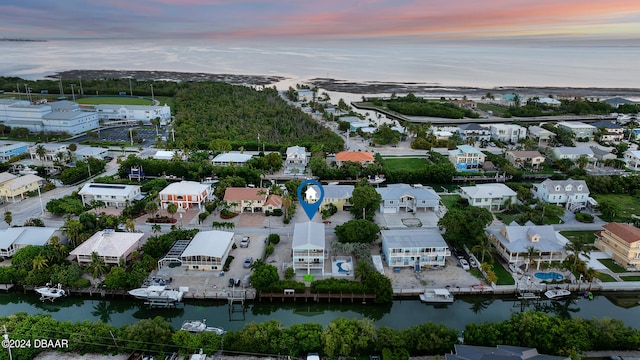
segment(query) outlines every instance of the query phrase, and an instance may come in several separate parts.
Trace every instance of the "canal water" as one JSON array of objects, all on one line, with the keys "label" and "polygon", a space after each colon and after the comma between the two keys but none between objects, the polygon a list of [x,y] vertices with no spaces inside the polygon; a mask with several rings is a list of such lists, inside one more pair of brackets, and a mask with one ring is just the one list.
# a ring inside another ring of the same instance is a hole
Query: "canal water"
[{"label": "canal water", "polygon": [[538,309],[562,318],[580,317],[588,319],[609,317],[622,320],[626,325],[640,330],[640,293],[616,293],[596,295],[593,300],[576,297],[555,301],[543,300],[523,302],[512,297],[459,297],[454,303],[443,305],[424,304],[417,300],[399,300],[387,305],[380,305],[356,303],[307,303],[257,302],[249,303],[244,312],[238,306],[231,312],[226,302],[192,301],[170,309],[149,309],[141,301],[130,299],[107,299],[68,297],[51,302],[41,302],[36,294],[0,293],[0,318],[18,312],[49,314],[58,321],[102,321],[118,327],[144,319],[162,315],[177,329],[186,320],[207,319],[207,324],[230,330],[242,329],[247,322],[260,322],[275,319],[287,326],[302,323],[318,323],[325,326],[335,318],[357,319],[370,318],[376,325],[399,329],[426,322],[442,323],[448,327],[463,330],[467,323],[493,322],[508,319],[512,313],[530,309]]}]

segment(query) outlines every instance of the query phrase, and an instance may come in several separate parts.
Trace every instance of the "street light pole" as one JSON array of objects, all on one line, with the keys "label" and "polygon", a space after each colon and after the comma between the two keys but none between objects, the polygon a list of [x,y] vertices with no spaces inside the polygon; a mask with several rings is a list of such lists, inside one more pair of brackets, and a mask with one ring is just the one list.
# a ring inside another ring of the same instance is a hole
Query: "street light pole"
[{"label": "street light pole", "polygon": [[155,104],[154,93],[153,88],[153,84],[150,84],[151,90],[152,100],[154,106]]},{"label": "street light pole", "polygon": [[72,98],[75,103],[75,95],[74,88],[75,84],[71,84],[72,94]]},{"label": "street light pole", "polygon": [[129,77],[129,82],[130,92],[130,96],[133,96],[132,90],[131,77]]}]

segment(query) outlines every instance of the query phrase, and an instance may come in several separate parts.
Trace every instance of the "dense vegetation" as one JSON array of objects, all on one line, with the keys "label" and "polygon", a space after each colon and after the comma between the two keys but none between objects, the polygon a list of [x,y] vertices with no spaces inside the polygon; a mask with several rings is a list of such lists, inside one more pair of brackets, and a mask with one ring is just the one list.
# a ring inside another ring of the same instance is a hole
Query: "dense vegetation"
[{"label": "dense vegetation", "polygon": [[[242,330],[230,331],[223,337],[209,332],[194,334],[174,329],[164,318],[145,319],[119,328],[102,322],[85,322],[76,323],[55,321],[50,315],[18,313],[1,319],[12,339],[68,339],[68,346],[58,350],[65,352],[86,353],[131,353],[139,350],[158,356],[175,352],[181,355],[196,353],[201,349],[207,354],[213,354],[223,349],[228,354],[249,354],[263,357],[281,355],[299,357],[313,351],[329,357],[354,357],[380,353],[385,358],[405,360],[412,356],[441,355],[453,352],[455,344],[459,343],[457,330],[429,322],[415,325],[405,329],[393,329],[384,326],[376,328],[370,319],[335,319],[325,327],[316,323],[297,324],[287,327],[277,320],[246,324]],[[626,326],[620,321],[611,319],[589,320],[564,316],[557,317],[540,312],[527,311],[513,314],[510,319],[496,323],[468,324],[464,331],[464,343],[468,345],[486,346],[507,345],[537,348],[540,353],[578,358],[586,351],[609,350],[636,350],[640,345],[640,331]],[[23,349],[13,348],[12,353],[14,359],[31,359],[44,349],[33,347]],[[110,311],[99,306],[96,312]]]},{"label": "dense vegetation", "polygon": [[398,97],[387,100],[377,99],[373,99],[373,104],[404,115],[415,116],[425,116],[446,118],[461,119],[466,117],[471,118],[477,118],[480,116],[471,110],[461,108],[447,101],[441,101],[428,100],[417,97],[411,93],[404,97]]},{"label": "dense vegetation", "polygon": [[297,145],[310,148],[317,143],[324,143],[325,150],[331,152],[341,151],[344,146],[343,140],[337,135],[317,122],[297,108],[286,103],[275,89],[266,88],[261,91],[248,87],[230,85],[225,83],[212,83],[208,82],[195,84],[178,92],[175,98],[177,116],[175,124],[176,134],[176,142],[180,142],[180,148],[195,149],[206,149],[212,139],[225,139],[230,141],[233,147],[238,148],[242,145],[245,149],[278,148],[283,145]]}]

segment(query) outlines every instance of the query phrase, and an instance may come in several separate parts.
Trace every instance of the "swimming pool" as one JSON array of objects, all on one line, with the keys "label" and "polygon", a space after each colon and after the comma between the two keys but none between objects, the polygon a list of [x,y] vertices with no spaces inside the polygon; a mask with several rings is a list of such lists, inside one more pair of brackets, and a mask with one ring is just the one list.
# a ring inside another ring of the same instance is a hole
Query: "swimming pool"
[{"label": "swimming pool", "polygon": [[555,272],[537,272],[533,275],[537,278],[544,281],[551,280],[559,281],[564,279],[564,277],[562,274]]}]

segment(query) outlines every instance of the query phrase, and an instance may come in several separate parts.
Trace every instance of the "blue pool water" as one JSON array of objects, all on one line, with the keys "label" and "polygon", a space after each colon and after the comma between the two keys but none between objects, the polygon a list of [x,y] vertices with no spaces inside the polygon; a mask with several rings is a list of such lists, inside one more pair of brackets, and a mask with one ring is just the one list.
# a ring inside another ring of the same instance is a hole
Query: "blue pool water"
[{"label": "blue pool water", "polygon": [[564,277],[562,274],[555,272],[537,272],[533,275],[537,278],[543,280],[554,280],[558,281],[564,279]]}]

